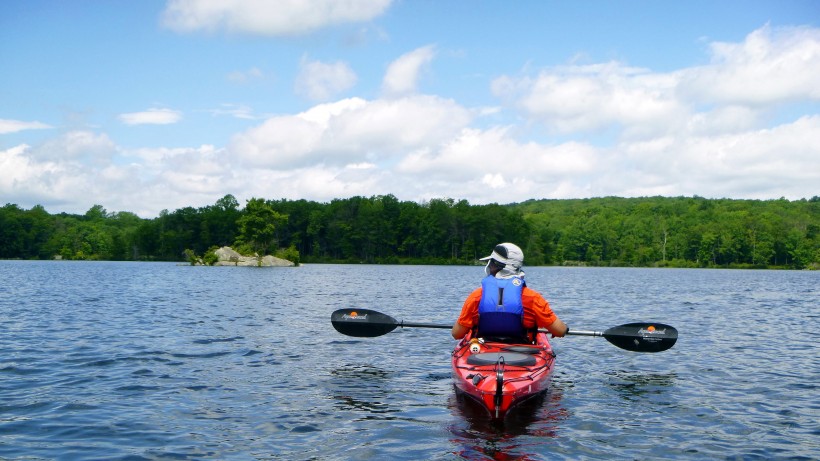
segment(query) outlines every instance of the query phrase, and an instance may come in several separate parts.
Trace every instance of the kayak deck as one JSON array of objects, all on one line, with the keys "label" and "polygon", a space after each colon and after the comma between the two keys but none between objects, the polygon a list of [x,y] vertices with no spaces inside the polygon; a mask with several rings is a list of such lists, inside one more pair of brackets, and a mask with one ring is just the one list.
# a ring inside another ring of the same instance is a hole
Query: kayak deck
[{"label": "kayak deck", "polygon": [[523,401],[540,394],[548,389],[555,359],[555,355],[545,334],[538,333],[535,344],[512,344],[475,340],[468,335],[457,344],[452,354],[452,362],[454,382],[457,391],[471,397],[487,410],[493,419],[503,419],[508,411]]}]

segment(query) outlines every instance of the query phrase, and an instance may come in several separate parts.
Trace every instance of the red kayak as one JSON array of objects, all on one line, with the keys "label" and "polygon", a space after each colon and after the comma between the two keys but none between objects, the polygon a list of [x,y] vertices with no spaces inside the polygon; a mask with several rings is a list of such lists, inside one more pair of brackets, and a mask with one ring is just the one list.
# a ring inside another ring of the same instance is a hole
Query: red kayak
[{"label": "red kayak", "polygon": [[510,410],[518,404],[544,392],[548,389],[555,360],[555,355],[545,333],[537,333],[536,344],[510,344],[495,342],[484,342],[479,339],[472,339],[469,334],[457,344],[452,354],[453,377],[457,391],[474,399],[488,411],[491,417],[502,420]]}]

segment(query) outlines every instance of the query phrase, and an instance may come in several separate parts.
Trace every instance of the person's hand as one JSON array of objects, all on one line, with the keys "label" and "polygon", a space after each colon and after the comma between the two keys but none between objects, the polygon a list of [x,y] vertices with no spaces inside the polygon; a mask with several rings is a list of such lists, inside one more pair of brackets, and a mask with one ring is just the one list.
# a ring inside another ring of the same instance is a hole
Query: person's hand
[{"label": "person's hand", "polygon": [[566,336],[567,335],[569,331],[569,327],[566,327],[566,328],[562,334],[558,335],[554,334],[556,333],[551,333],[551,338],[562,337]]}]

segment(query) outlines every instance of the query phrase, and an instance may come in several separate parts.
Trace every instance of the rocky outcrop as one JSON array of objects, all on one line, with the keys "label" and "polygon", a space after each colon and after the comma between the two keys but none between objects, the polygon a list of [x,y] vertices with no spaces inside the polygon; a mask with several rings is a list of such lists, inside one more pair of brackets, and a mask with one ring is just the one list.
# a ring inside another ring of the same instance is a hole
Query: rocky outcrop
[{"label": "rocky outcrop", "polygon": [[215,250],[215,253],[219,259],[214,265],[217,266],[240,266],[263,267],[283,267],[296,266],[291,261],[269,255],[263,256],[243,256],[231,248],[226,246]]}]

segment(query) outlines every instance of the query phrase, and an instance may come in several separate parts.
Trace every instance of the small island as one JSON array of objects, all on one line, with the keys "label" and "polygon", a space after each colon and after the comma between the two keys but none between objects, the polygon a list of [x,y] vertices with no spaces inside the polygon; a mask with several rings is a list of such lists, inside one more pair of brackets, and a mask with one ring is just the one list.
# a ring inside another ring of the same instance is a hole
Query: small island
[{"label": "small island", "polygon": [[[190,265],[228,266],[267,267],[287,267],[298,266],[300,262],[299,251],[292,245],[287,248],[277,248],[276,229],[288,222],[288,215],[279,213],[273,210],[271,206],[261,199],[252,199],[247,202],[244,214],[236,219],[238,234],[234,242],[238,249],[227,246],[213,246],[200,257],[192,249],[186,249],[184,253]],[[273,256],[267,253],[274,249],[277,256]],[[234,210],[237,204],[234,199],[231,206]]]},{"label": "small island", "polygon": [[210,251],[203,257],[199,257],[191,252],[187,254],[190,265],[230,266],[261,267],[292,267],[298,264],[294,262],[286,259],[270,255],[259,256],[258,254],[250,255],[243,255],[228,246],[223,247]]}]

